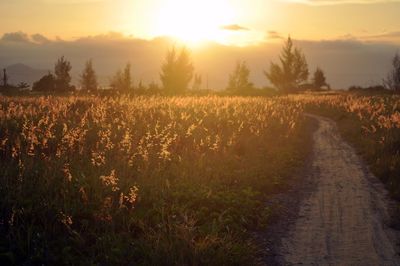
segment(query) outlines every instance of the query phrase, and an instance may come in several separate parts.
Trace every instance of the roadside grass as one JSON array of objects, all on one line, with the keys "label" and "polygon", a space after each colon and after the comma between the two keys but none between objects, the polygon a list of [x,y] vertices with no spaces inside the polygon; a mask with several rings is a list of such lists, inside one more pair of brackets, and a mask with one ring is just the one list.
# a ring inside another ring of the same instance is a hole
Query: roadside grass
[{"label": "roadside grass", "polygon": [[328,117],[336,121],[341,134],[348,142],[352,144],[365,160],[374,174],[384,183],[392,196],[399,201],[400,197],[400,120],[398,119],[400,112],[400,104],[398,96],[376,95],[370,97],[350,95],[350,98],[345,96],[333,96],[331,97],[340,97],[334,100],[328,98],[311,100],[307,104],[306,111]]},{"label": "roadside grass", "polygon": [[308,122],[303,118],[301,106],[283,97],[272,98],[206,97],[140,97],[132,99],[76,97],[12,98],[0,97],[0,264],[34,265],[38,264],[83,265],[255,265],[261,248],[251,236],[252,232],[266,228],[276,207],[264,202],[275,193],[284,191],[306,159],[310,151],[311,142]]}]

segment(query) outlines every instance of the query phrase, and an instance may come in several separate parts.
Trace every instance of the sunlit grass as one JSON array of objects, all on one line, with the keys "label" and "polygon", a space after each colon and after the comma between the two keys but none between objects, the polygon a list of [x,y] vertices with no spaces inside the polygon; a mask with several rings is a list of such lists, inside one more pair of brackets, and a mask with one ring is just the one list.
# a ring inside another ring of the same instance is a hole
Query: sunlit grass
[{"label": "sunlit grass", "polygon": [[387,186],[392,195],[400,199],[400,98],[398,95],[387,96],[360,96],[349,94],[342,95],[333,95],[319,96],[311,95],[294,97],[295,101],[304,103],[307,110],[321,114],[332,118],[337,122],[342,135],[358,149],[369,164],[372,170]]},{"label": "sunlit grass", "polygon": [[258,246],[250,237],[250,232],[265,227],[274,208],[265,204],[265,199],[285,186],[286,180],[306,157],[308,145],[301,105],[286,98],[173,97],[101,98],[80,97],[4,98],[0,98],[0,229],[2,236],[0,244],[0,259],[6,263],[94,264],[193,265],[228,264],[253,265]]}]

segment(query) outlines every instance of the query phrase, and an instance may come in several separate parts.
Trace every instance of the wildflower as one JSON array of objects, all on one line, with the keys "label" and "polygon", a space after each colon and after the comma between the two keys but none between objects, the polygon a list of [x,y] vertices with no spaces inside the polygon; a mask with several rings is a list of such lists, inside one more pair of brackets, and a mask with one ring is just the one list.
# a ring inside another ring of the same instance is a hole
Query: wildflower
[{"label": "wildflower", "polygon": [[96,166],[100,166],[105,165],[106,161],[105,154],[104,152],[92,152],[92,156],[91,161],[92,165]]},{"label": "wildflower", "polygon": [[117,183],[119,180],[116,176],[115,170],[112,170],[110,174],[111,175],[104,176],[100,176],[100,180],[102,181],[103,185],[105,185],[107,187],[111,187],[112,191],[114,192],[119,190],[119,186],[118,188]]},{"label": "wildflower", "polygon": [[139,191],[138,187],[134,186],[129,189],[129,191],[128,196],[125,196],[125,198],[129,203],[134,204],[136,202],[138,191]]},{"label": "wildflower", "polygon": [[59,215],[60,222],[64,224],[64,225],[68,227],[72,225],[73,224],[72,217],[72,216],[67,215],[62,212],[60,212]]}]

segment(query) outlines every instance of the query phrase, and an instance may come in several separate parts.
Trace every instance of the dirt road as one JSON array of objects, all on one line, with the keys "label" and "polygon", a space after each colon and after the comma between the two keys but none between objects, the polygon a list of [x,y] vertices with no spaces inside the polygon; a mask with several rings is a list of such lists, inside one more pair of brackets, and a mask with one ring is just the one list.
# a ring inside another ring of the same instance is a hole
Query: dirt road
[{"label": "dirt road", "polygon": [[314,134],[314,154],[310,169],[315,188],[308,198],[301,204],[298,218],[290,228],[288,233],[282,240],[279,250],[283,265],[400,265],[400,259],[397,252],[397,232],[389,228],[388,223],[390,201],[381,184],[368,171],[359,157],[352,148],[342,140],[333,121],[315,116],[310,116],[318,121],[318,128]]}]

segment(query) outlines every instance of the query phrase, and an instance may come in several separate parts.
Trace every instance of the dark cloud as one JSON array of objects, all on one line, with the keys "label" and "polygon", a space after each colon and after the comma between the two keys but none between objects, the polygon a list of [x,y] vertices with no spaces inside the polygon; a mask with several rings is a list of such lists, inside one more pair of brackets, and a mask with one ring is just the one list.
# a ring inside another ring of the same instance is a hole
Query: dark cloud
[{"label": "dark cloud", "polygon": [[1,41],[6,42],[27,43],[31,42],[30,41],[28,34],[27,34],[23,32],[9,32],[11,33],[6,33],[2,36]]},{"label": "dark cloud", "polygon": [[[86,60],[92,58],[101,83],[107,86],[110,76],[128,62],[132,64],[134,80],[146,82],[159,82],[160,68],[168,49],[175,45],[175,41],[165,37],[161,37],[151,40],[146,40],[129,37],[116,33],[85,37],[70,41],[58,39],[50,40],[44,36],[29,36],[23,33],[7,33],[0,40],[0,68],[17,63],[22,63],[38,69],[52,69],[57,58],[64,55],[71,61],[73,67],[72,74],[76,84]],[[391,60],[398,47],[396,45],[375,40],[369,40],[365,41],[348,36],[348,38],[333,40],[312,41],[306,40],[294,40],[294,44],[303,50],[307,58],[312,73],[316,66],[320,66],[326,74],[329,83],[335,88],[346,88],[352,85],[369,85],[380,82],[390,68]],[[274,37],[276,41],[266,42],[246,47],[235,47],[212,43],[199,49],[193,49],[192,54],[197,73],[203,75],[204,84],[209,84],[209,88],[216,88],[220,89],[226,86],[229,74],[238,60],[246,60],[251,70],[251,80],[259,87],[269,85],[263,73],[269,66],[271,61],[278,62],[281,47],[285,37],[280,41],[281,34],[271,30],[267,35]],[[15,41],[24,42],[24,45],[15,45]]]},{"label": "dark cloud", "polygon": [[394,31],[392,32],[386,32],[381,34],[373,35],[362,37],[364,39],[393,39],[400,38],[400,31]]},{"label": "dark cloud", "polygon": [[109,33],[91,36],[80,37],[78,40],[79,41],[112,41],[119,40],[132,39],[134,38],[127,37],[123,34],[119,32],[109,32]]},{"label": "dark cloud", "polygon": [[225,25],[221,26],[221,29],[225,30],[234,31],[249,31],[250,29],[239,25],[237,24],[233,24],[229,25]]},{"label": "dark cloud", "polygon": [[283,39],[284,37],[280,35],[277,31],[269,31],[267,32],[267,36],[266,38],[270,40],[275,39]]},{"label": "dark cloud", "polygon": [[31,38],[33,42],[40,44],[48,43],[52,41],[43,35],[41,34],[34,34],[30,36],[32,37]]},{"label": "dark cloud", "polygon": [[363,50],[367,48],[368,47],[366,44],[359,40],[353,38],[349,39],[345,38],[347,39],[330,40],[310,41],[304,40],[300,40],[296,43],[300,43],[304,46],[308,47],[321,49],[327,52],[336,51],[340,51],[342,52],[347,51],[351,51],[355,52]]}]

